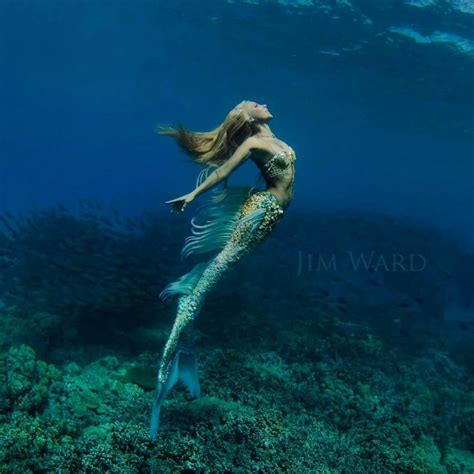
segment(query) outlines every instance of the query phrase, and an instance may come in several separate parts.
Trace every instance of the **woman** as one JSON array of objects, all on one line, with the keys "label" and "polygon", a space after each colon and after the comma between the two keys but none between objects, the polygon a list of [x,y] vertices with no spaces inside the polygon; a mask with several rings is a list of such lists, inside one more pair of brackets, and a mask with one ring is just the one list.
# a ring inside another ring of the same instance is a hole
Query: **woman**
[{"label": "woman", "polygon": [[[292,198],[295,175],[295,154],[293,149],[275,136],[268,125],[273,116],[265,105],[245,100],[230,111],[222,124],[210,132],[189,132],[180,126],[176,129],[169,127],[162,128],[160,133],[175,138],[180,147],[206,168],[199,175],[194,191],[167,202],[175,210],[180,212],[199,195],[221,182],[225,183],[223,191],[211,198],[191,221],[193,235],[188,237],[182,251],[183,256],[211,252],[218,253],[207,262],[197,264],[191,271],[166,287],[160,295],[162,299],[179,294],[177,314],[171,333],[165,346],[159,370],[150,428],[151,436],[154,440],[157,434],[161,404],[178,379],[185,383],[193,396],[199,397],[200,390],[194,353],[182,344],[190,324],[199,313],[206,296],[227,270],[265,239],[282,217]],[[227,177],[249,158],[256,164],[266,182],[266,191],[256,191],[248,187],[227,187]],[[216,167],[214,171],[209,174],[210,169]]]}]

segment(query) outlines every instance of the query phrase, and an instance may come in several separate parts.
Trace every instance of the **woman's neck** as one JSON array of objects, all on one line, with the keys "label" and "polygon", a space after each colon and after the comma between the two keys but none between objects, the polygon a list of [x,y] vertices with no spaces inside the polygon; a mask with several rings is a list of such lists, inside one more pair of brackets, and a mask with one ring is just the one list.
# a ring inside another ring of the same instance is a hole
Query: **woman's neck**
[{"label": "woman's neck", "polygon": [[268,124],[264,123],[265,124],[256,124],[257,131],[254,135],[262,138],[265,137],[275,137],[275,135],[271,130]]}]

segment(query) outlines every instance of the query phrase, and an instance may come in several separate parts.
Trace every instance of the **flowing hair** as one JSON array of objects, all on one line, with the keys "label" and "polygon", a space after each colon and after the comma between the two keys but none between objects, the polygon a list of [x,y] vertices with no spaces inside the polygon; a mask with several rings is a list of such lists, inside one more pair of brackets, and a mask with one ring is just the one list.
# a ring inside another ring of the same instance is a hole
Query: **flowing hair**
[{"label": "flowing hair", "polygon": [[240,104],[229,112],[223,122],[211,131],[203,132],[190,131],[180,124],[175,127],[167,126],[159,126],[156,131],[159,134],[173,137],[182,150],[184,150],[194,161],[206,167],[218,166],[225,162],[230,156],[233,150],[239,146],[244,140],[253,134],[252,119],[243,109]]},{"label": "flowing hair", "polygon": [[[157,133],[161,135],[171,136],[185,153],[192,158],[193,162],[200,164],[204,167],[199,174],[196,181],[197,188],[208,176],[211,169],[219,166],[225,162],[231,155],[234,149],[238,147],[243,141],[254,133],[253,123],[254,119],[241,106],[247,101],[243,101],[230,111],[222,123],[211,131],[203,132],[190,131],[180,124],[175,127],[167,126],[161,126],[156,129]],[[226,178],[223,183],[223,190],[211,198],[214,203],[220,202],[226,198],[228,194],[228,184]]]}]

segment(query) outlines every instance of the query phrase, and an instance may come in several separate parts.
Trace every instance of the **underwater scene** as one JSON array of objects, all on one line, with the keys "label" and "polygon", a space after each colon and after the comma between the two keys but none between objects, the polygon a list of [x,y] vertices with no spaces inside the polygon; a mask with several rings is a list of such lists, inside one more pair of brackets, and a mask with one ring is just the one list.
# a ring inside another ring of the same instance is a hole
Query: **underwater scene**
[{"label": "underwater scene", "polygon": [[474,0],[1,0],[0,15],[0,473],[341,473],[473,474],[474,465]]}]

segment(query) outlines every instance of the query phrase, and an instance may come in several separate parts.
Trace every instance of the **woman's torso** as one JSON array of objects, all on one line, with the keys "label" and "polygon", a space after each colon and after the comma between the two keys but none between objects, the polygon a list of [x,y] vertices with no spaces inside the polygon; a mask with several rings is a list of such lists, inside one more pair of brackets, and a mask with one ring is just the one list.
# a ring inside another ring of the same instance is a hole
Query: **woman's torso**
[{"label": "woman's torso", "polygon": [[259,139],[259,147],[252,150],[251,158],[259,169],[267,184],[267,191],[271,192],[278,200],[280,205],[284,208],[288,207],[292,199],[294,186],[295,174],[295,164],[296,156],[294,150],[284,142],[276,138]]}]

